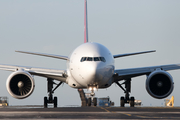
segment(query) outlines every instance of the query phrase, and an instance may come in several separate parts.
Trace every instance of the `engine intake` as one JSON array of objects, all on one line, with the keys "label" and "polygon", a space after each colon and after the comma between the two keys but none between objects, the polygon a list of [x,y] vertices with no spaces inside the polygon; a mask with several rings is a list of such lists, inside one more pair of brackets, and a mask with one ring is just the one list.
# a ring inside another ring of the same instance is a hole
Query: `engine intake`
[{"label": "engine intake", "polygon": [[15,98],[19,99],[23,99],[27,97],[32,94],[33,90],[34,90],[34,86],[35,86],[33,77],[27,72],[23,71],[15,71],[17,72],[13,72],[8,78],[6,84],[7,89],[10,95]]},{"label": "engine intake", "polygon": [[168,72],[160,70],[159,70],[152,72],[148,77],[146,81],[146,89],[151,96],[158,99],[162,99],[170,95],[172,92],[174,88],[174,84],[172,76],[171,76]]}]

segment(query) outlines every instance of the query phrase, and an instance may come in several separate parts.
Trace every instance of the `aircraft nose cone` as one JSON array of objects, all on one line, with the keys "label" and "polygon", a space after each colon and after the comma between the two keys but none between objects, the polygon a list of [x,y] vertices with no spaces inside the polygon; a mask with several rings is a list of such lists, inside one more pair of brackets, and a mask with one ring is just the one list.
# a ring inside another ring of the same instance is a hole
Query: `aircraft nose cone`
[{"label": "aircraft nose cone", "polygon": [[109,65],[105,64],[107,63],[101,62],[84,62],[82,66],[77,70],[79,70],[79,74],[74,74],[72,75],[77,76],[76,79],[76,80],[80,80],[78,81],[81,85],[85,86],[92,85],[99,85],[99,86],[107,84],[108,80],[110,80],[112,78],[113,70],[113,66]]},{"label": "aircraft nose cone", "polygon": [[88,66],[89,75],[91,76],[95,76],[97,72],[97,65],[95,64]]},{"label": "aircraft nose cone", "polygon": [[93,83],[89,83],[92,84],[95,82],[99,82],[97,81],[101,79],[101,76],[100,69],[104,68],[103,67],[103,65],[99,63],[96,63],[92,64],[88,66],[87,65],[87,69],[88,75],[87,73],[86,80],[87,80]]}]

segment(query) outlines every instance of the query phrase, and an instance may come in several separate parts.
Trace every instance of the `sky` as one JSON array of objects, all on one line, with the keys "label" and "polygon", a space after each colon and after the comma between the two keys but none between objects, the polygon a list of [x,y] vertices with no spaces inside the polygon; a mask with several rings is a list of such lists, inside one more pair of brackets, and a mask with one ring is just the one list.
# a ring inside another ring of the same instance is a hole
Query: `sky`
[{"label": "sky", "polygon": [[[180,47],[180,1],[178,0],[88,0],[88,13],[89,41],[100,43],[107,47],[111,52],[113,54],[119,54],[144,51],[149,50],[156,50],[156,52],[152,53],[115,59],[115,68],[120,69],[141,67],[180,63]],[[66,61],[57,59],[16,53],[15,50],[20,50],[36,52],[48,53],[67,56],[77,47],[83,43],[84,33],[84,0],[17,0],[0,0],[0,64],[7,64],[29,66],[48,68],[66,69]],[[43,105],[43,98],[48,95],[47,92],[47,82],[45,78],[37,77],[35,75],[35,89],[31,96],[25,99],[19,100],[12,97],[8,94],[6,87],[6,81],[11,72],[0,70],[0,96],[8,96],[10,105]],[[143,106],[164,106],[164,99],[159,100],[151,97],[147,92],[145,87],[146,75],[132,79],[132,90],[131,95],[135,97],[135,99],[142,101]],[[80,98],[77,90],[70,87],[66,84],[64,84],[57,89],[54,95],[58,97],[58,103],[59,107],[63,106],[76,105],[80,106],[81,104]],[[115,106],[120,106],[120,97],[125,95],[123,92],[117,85],[113,84],[112,86],[106,89],[99,89],[96,93],[96,97],[105,97],[109,96],[111,100],[115,102]],[[180,89],[180,70],[169,71],[175,81],[174,90],[168,98],[169,100],[172,95],[175,99],[175,106],[180,106],[180,97],[179,93]],[[85,90],[85,92],[91,92],[86,90]]]}]

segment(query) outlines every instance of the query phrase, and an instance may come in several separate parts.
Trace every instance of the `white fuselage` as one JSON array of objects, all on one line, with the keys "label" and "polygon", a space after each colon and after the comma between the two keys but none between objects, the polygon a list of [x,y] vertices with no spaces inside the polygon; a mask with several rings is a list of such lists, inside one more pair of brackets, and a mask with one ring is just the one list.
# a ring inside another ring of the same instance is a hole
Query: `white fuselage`
[{"label": "white fuselage", "polygon": [[113,80],[112,77],[114,73],[114,58],[110,51],[104,46],[98,43],[84,43],[75,49],[70,56],[70,59],[67,64],[68,66],[68,68],[67,73],[68,77],[66,81],[67,82],[69,86],[76,88],[87,88],[88,86],[95,85],[99,87],[97,88],[104,88],[108,87],[112,84]]}]

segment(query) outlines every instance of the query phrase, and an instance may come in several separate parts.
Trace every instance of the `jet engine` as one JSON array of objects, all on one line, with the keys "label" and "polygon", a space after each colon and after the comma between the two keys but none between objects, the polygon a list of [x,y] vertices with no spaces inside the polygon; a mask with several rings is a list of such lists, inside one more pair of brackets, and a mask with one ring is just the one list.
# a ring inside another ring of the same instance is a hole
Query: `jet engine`
[{"label": "jet engine", "polygon": [[174,88],[174,84],[172,76],[167,72],[162,70],[157,70],[153,72],[147,77],[146,84],[146,89],[149,94],[153,97],[158,99],[162,99],[170,95],[172,92]]},{"label": "jet engine", "polygon": [[19,99],[23,99],[29,96],[33,91],[35,86],[33,77],[29,73],[22,70],[21,72],[21,70],[19,71],[13,72],[8,78],[6,84],[7,90],[12,97]]}]

